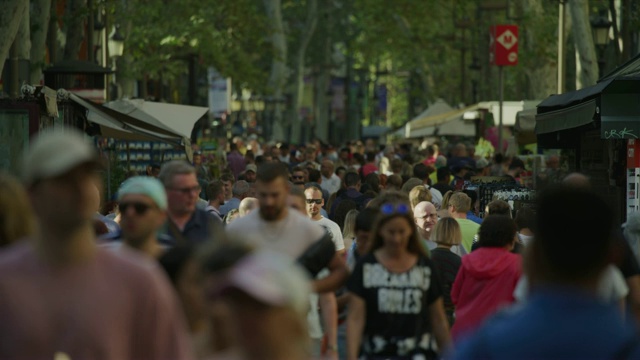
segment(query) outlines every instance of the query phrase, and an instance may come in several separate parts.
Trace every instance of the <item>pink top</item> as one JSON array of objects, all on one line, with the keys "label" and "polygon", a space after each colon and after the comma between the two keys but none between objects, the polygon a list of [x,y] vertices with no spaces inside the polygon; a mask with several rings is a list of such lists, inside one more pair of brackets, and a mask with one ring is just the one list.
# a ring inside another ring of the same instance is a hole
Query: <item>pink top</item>
[{"label": "pink top", "polygon": [[463,334],[476,329],[489,316],[502,307],[510,304],[515,300],[513,294],[516,285],[521,275],[521,256],[510,252],[505,249],[488,247],[489,248],[480,248],[462,258],[462,264],[453,285],[451,292],[451,299],[455,306],[455,322],[451,330],[452,337],[455,341]]},{"label": "pink top", "polygon": [[186,326],[175,296],[166,278],[151,260],[127,250],[116,253],[99,247],[91,260],[81,264],[54,268],[42,262],[37,256],[30,242],[26,241],[0,252],[0,345],[0,358],[21,359],[53,359],[55,353],[64,353],[72,359],[191,359],[192,355]]}]

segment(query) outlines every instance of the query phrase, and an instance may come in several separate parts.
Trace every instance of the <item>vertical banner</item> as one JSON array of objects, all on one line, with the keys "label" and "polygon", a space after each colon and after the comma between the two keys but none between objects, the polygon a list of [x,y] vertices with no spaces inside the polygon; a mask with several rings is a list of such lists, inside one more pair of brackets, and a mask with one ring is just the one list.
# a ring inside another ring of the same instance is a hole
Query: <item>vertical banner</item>
[{"label": "vertical banner", "polygon": [[226,114],[231,114],[231,79],[222,77],[214,68],[209,68],[208,73],[209,94],[208,95],[209,111],[213,116],[215,118],[221,118]]}]

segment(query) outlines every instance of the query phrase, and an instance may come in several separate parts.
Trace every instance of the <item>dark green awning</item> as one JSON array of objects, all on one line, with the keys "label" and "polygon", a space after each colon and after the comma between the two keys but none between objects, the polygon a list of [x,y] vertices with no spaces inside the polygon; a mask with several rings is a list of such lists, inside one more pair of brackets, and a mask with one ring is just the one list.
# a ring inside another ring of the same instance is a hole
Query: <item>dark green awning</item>
[{"label": "dark green awning", "polygon": [[542,134],[575,128],[581,126],[591,123],[596,113],[596,100],[592,99],[582,103],[569,107],[536,115],[536,125],[535,130],[536,134]]}]

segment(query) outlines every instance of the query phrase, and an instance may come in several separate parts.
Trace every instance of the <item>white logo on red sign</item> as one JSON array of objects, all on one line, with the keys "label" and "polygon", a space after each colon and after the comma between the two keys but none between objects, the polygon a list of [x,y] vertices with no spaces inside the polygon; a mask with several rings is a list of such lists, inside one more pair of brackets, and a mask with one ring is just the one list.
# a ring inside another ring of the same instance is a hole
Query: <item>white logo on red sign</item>
[{"label": "white logo on red sign", "polygon": [[511,31],[507,29],[507,30],[497,37],[496,41],[502,45],[502,46],[508,50],[512,48],[517,42],[517,37]]}]

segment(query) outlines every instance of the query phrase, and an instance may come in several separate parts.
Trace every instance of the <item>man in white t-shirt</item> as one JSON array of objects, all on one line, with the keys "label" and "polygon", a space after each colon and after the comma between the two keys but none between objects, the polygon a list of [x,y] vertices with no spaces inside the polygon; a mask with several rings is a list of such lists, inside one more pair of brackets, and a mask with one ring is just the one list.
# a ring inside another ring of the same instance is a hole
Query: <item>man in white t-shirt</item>
[{"label": "man in white t-shirt", "polygon": [[[321,342],[323,335],[325,335],[330,348],[337,343],[337,305],[336,298],[334,293],[326,293],[322,294],[312,294],[312,307],[309,316],[310,334],[315,345]],[[307,213],[310,219],[319,224],[330,234],[331,238],[334,243],[337,253],[344,257],[345,247],[340,228],[336,223],[322,216],[320,211],[324,203],[322,194],[322,190],[314,186],[310,186],[305,191]],[[318,312],[318,305],[319,305],[324,327],[320,327],[320,320]]]},{"label": "man in white t-shirt", "polygon": [[[325,236],[325,232],[322,227],[295,211],[291,211],[287,205],[287,200],[290,188],[287,168],[282,163],[264,163],[258,170],[256,184],[256,193],[260,206],[258,211],[254,211],[228,225],[226,229],[229,234],[241,234],[243,238],[247,238],[253,246],[269,248],[288,255],[294,259],[298,258]],[[327,277],[312,282],[312,290],[319,293],[334,291],[342,285],[348,276],[348,269],[342,257],[337,252],[326,266],[330,273]]]},{"label": "man in white t-shirt", "polygon": [[334,172],[335,168],[333,162],[327,159],[322,161],[320,170],[321,174],[321,188],[327,191],[330,195],[337,192],[340,188],[341,184],[341,180]]}]

